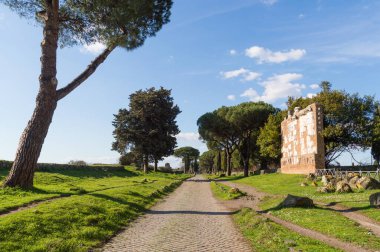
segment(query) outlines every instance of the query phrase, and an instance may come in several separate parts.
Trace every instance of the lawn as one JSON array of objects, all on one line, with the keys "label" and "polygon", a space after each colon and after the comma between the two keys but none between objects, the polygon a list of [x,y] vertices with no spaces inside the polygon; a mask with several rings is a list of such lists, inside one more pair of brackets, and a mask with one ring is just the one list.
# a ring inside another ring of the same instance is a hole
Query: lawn
[{"label": "lawn", "polygon": [[[244,208],[234,215],[234,220],[238,227],[245,237],[249,240],[254,251],[281,251],[285,252],[292,251],[322,251],[320,252],[329,251],[342,251],[328,245],[308,237],[303,236],[284,227],[258,214],[250,209]],[[294,250],[290,250],[291,247]]]},{"label": "lawn", "polygon": [[[341,251],[316,240],[301,235],[287,229],[258,214],[254,211],[248,208],[244,208],[234,215],[234,220],[241,232],[249,240],[254,251],[287,251],[291,248],[295,251]],[[230,200],[238,198],[244,195],[243,193],[231,193],[232,188],[223,184],[213,181],[210,184],[214,196],[220,200]]]},{"label": "lawn", "polygon": [[[0,251],[87,251],[91,248],[98,246],[155,203],[159,198],[178,186],[187,175],[177,175],[158,173],[151,173],[145,175],[129,169],[124,171],[113,172],[93,171],[77,171],[37,172],[35,179],[35,189],[28,191],[23,191],[19,189],[0,189],[0,210],[5,211],[30,202],[65,195],[70,195],[70,197],[65,197],[42,203],[37,206],[8,215],[0,216]],[[2,179],[7,172],[1,171]]]},{"label": "lawn", "polygon": [[261,209],[269,211],[276,216],[299,225],[337,238],[344,241],[351,242],[370,249],[380,250],[380,239],[351,220],[334,211],[322,207],[308,208],[310,209],[300,208],[279,208],[277,207],[287,194],[310,197],[314,200],[327,203],[337,202],[348,207],[358,207],[360,212],[376,220],[380,220],[380,213],[378,209],[370,208],[368,198],[371,194],[380,190],[364,191],[359,191],[354,193],[344,194],[335,193],[323,194],[316,192],[316,187],[310,186],[301,187],[300,184],[305,181],[305,176],[301,175],[271,174],[266,175],[254,176],[246,178],[237,177],[228,178],[234,182],[246,184],[252,186],[271,195],[262,202]]}]

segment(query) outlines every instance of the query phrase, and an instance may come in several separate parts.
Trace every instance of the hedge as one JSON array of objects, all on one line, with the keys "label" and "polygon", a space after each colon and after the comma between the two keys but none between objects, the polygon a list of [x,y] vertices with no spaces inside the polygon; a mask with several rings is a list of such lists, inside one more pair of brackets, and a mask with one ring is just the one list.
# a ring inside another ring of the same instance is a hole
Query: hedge
[{"label": "hedge", "polygon": [[[124,166],[116,165],[72,165],[66,164],[46,163],[38,163],[37,166],[37,170],[40,171],[44,171],[65,170],[86,170],[105,171],[122,171],[124,170]],[[0,169],[9,169],[11,168],[13,163],[12,161],[0,160]]]}]

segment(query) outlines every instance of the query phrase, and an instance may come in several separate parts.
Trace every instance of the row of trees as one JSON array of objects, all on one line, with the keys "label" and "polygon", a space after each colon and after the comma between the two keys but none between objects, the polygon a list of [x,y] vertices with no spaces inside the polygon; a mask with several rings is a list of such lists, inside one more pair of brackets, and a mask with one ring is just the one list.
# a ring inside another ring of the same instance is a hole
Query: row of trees
[{"label": "row of trees", "polygon": [[136,163],[142,163],[144,172],[147,172],[149,162],[154,162],[154,170],[157,171],[158,161],[165,157],[173,154],[177,143],[175,137],[179,132],[176,120],[177,115],[181,112],[178,106],[174,104],[171,94],[171,90],[167,90],[161,87],[160,89],[151,88],[144,91],[140,90],[130,95],[130,103],[128,109],[120,109],[118,113],[114,115],[114,119],[112,123],[115,128],[113,135],[115,139],[112,145],[112,150],[118,151],[122,155],[120,160],[126,159],[135,160]]},{"label": "row of trees", "polygon": [[379,163],[380,159],[380,110],[379,103],[371,96],[360,96],[356,94],[352,94],[339,90],[332,90],[330,83],[325,81],[320,84],[321,91],[312,98],[288,98],[288,108],[282,111],[265,102],[249,102],[230,107],[222,107],[212,112],[202,115],[198,120],[198,130],[201,137],[206,143],[210,150],[200,155],[200,164],[202,169],[207,172],[218,172],[226,169],[227,175],[231,174],[231,164],[234,163],[234,167],[244,167],[244,176],[248,176],[248,169],[250,165],[258,165],[262,168],[266,168],[268,163],[279,164],[281,156],[281,122],[287,115],[289,111],[293,111],[295,107],[304,108],[315,102],[323,106],[324,114],[324,128],[322,132],[325,144],[326,160],[326,166],[338,164],[337,159],[344,152],[351,153],[356,150],[366,150],[370,148],[374,159]]},{"label": "row of trees", "polygon": [[[224,106],[212,112],[207,113],[201,116],[197,122],[199,135],[206,143],[209,149],[218,153],[217,166],[221,166],[221,152],[224,152],[226,159],[226,169],[227,175],[231,175],[232,169],[232,156],[235,151],[238,151],[244,170],[244,176],[248,176],[248,172],[250,164],[250,160],[256,163],[260,163],[264,168],[268,160],[259,155],[257,141],[260,131],[267,121],[270,115],[278,113],[280,111],[271,105],[263,102],[247,102],[236,106],[228,107]],[[205,160],[202,156],[202,163]],[[211,153],[205,155],[211,156]]]}]

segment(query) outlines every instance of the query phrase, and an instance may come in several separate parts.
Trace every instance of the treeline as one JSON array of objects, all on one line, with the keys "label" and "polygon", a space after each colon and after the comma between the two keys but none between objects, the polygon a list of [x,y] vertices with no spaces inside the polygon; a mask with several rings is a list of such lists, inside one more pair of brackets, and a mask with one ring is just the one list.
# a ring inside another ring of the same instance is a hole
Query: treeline
[{"label": "treeline", "polygon": [[380,156],[380,115],[379,102],[372,96],[360,96],[356,93],[352,94],[339,90],[332,90],[330,83],[325,81],[320,84],[321,91],[312,98],[297,98],[289,97],[287,104],[287,109],[283,110],[278,109],[269,104],[262,102],[249,102],[229,107],[224,106],[214,111],[202,115],[197,122],[199,135],[207,145],[209,150],[201,155],[199,161],[201,169],[205,172],[210,173],[226,172],[230,176],[233,168],[243,168],[244,176],[248,176],[249,167],[256,166],[266,170],[269,163],[279,168],[281,156],[281,122],[287,115],[289,111],[293,111],[295,107],[304,108],[313,103],[319,103],[324,109],[324,128],[322,132],[325,141],[326,165],[340,165],[336,159],[344,152],[351,153],[355,150],[367,150],[371,147],[373,158],[379,163]]}]

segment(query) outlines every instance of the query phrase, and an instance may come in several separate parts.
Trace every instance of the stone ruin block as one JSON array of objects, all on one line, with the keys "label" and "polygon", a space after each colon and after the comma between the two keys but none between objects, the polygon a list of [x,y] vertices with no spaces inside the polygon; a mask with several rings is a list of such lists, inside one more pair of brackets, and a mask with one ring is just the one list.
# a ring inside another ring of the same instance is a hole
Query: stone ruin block
[{"label": "stone ruin block", "polygon": [[289,112],[287,117],[282,121],[281,125],[282,145],[281,172],[289,174],[304,174],[315,173],[317,169],[325,169],[325,156],[324,141],[321,133],[323,129],[323,114],[322,107],[316,103],[314,103],[302,110],[298,106],[293,113]]}]

